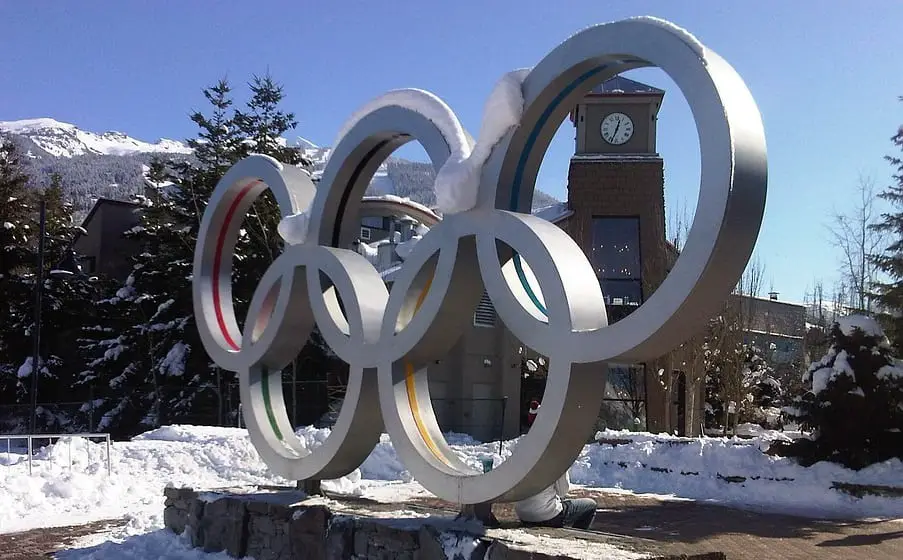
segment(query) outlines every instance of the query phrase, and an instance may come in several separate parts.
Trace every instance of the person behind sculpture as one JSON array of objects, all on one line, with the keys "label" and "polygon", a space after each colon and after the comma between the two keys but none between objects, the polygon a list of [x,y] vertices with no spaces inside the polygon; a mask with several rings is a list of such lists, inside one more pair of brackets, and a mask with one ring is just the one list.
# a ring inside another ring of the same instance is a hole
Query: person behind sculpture
[{"label": "person behind sculpture", "polygon": [[539,400],[533,399],[530,403],[527,418],[527,424],[528,428],[532,426],[538,413],[540,406]]},{"label": "person behind sculpture", "polygon": [[570,480],[567,470],[559,480],[552,485],[533,496],[515,504],[515,512],[523,524],[529,526],[572,527],[578,529],[588,529],[594,519],[597,506],[595,500],[588,498],[565,498],[570,489]]}]

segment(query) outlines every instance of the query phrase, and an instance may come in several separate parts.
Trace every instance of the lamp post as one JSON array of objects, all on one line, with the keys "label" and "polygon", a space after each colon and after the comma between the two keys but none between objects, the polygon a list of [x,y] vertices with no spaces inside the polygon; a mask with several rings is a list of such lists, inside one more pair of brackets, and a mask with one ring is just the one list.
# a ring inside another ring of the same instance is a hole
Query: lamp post
[{"label": "lamp post", "polygon": [[35,303],[33,333],[33,350],[31,366],[31,420],[30,433],[36,433],[37,395],[39,368],[40,345],[41,313],[43,290],[43,279],[46,215],[46,204],[43,197],[40,202],[39,219],[38,260],[35,276],[36,280],[35,287]]},{"label": "lamp post", "polygon": [[[46,201],[42,198],[39,205],[39,229],[37,266],[35,276],[35,301],[33,335],[33,351],[31,365],[31,412],[30,433],[36,433],[37,415],[37,392],[38,386],[41,334],[41,321],[44,281],[46,222]],[[65,276],[81,272],[80,268],[74,257],[74,253],[70,250],[59,266],[50,272],[51,277],[58,275]]]}]

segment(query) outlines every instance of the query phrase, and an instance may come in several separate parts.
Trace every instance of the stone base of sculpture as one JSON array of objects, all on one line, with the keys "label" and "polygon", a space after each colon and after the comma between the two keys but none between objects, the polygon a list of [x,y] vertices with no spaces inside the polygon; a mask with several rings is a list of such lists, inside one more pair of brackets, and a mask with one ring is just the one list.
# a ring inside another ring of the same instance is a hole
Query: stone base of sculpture
[{"label": "stone base of sculpture", "polygon": [[[519,539],[508,529],[493,530],[483,527],[480,523],[463,521],[450,512],[446,515],[414,514],[402,503],[396,511],[368,511],[364,505],[310,496],[299,490],[266,488],[250,486],[206,491],[187,488],[165,488],[164,522],[168,529],[185,537],[193,546],[208,552],[224,552],[235,558],[251,557],[260,560],[372,558],[410,560],[515,560],[605,558],[611,556],[612,546],[633,551],[653,560],[671,560],[678,556],[656,555],[645,542],[605,534],[557,529],[523,529],[524,539]],[[717,560],[725,557],[721,552],[679,557],[698,560]]]}]

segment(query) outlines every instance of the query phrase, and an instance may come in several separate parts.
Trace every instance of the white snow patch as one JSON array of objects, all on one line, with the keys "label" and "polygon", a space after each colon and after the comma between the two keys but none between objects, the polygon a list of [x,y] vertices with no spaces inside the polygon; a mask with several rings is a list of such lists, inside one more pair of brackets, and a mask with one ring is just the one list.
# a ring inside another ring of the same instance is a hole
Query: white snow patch
[{"label": "white snow patch", "polygon": [[277,227],[277,232],[288,245],[295,245],[303,243],[306,239],[308,234],[310,217],[308,211],[305,210],[300,212],[286,216],[279,223]]},{"label": "white snow patch", "polygon": [[25,378],[30,376],[32,371],[32,357],[27,357],[17,370],[17,378]]},{"label": "white snow patch", "polygon": [[26,136],[51,155],[70,158],[88,153],[111,155],[125,155],[139,153],[151,153],[158,152],[187,154],[193,152],[190,148],[178,141],[162,139],[155,143],[149,143],[134,139],[120,132],[111,131],[100,134],[81,130],[74,125],[57,121],[50,118],[25,119],[24,120],[0,122],[0,130]]},{"label": "white snow patch", "polygon": [[366,103],[349,117],[342,126],[333,145],[337,146],[348,132],[367,115],[379,109],[392,106],[396,106],[419,113],[434,123],[447,142],[452,152],[461,151],[470,145],[465,131],[451,108],[440,98],[428,91],[412,88],[408,88],[390,91]]},{"label": "white snow patch", "polygon": [[441,217],[432,210],[432,209],[407,197],[403,197],[392,194],[383,194],[379,195],[370,195],[362,197],[362,202],[373,201],[382,201],[391,202],[408,206],[435,217],[438,221]]},{"label": "white snow patch", "polygon": [[531,69],[520,69],[504,74],[497,83],[486,102],[479,136],[472,150],[464,149],[452,152],[448,159],[438,172],[435,181],[435,189],[438,208],[444,213],[453,213],[465,211],[474,207],[477,202],[482,169],[492,150],[508,131],[520,123],[524,104],[522,84]]},{"label": "white snow patch", "polygon": [[685,29],[667,20],[652,16],[638,16],[625,19],[628,21],[634,21],[651,24],[665,29],[680,37],[685,44],[692,49],[704,63],[706,60],[706,47],[694,35]]},{"label": "white snow patch", "polygon": [[838,326],[844,335],[851,336],[854,330],[858,328],[867,336],[884,337],[883,330],[875,319],[871,317],[860,315],[851,315],[838,319]]},{"label": "white snow patch", "polygon": [[895,360],[894,364],[882,366],[876,373],[876,377],[882,380],[903,379],[903,363],[899,360]]},{"label": "white snow patch", "polygon": [[26,119],[14,121],[0,121],[0,129],[8,132],[20,134],[22,133],[33,132],[50,128],[55,129],[67,130],[76,129],[75,125],[61,122],[51,118],[37,118],[33,119]]},{"label": "white snow patch", "polygon": [[[811,373],[812,390],[813,394],[817,395],[826,390],[829,383],[842,375],[848,376],[855,382],[855,374],[851,366],[849,365],[847,352],[844,349],[835,355],[832,368],[827,366],[818,369]],[[831,356],[830,352],[821,362],[827,363]]]},{"label": "white snow patch", "polygon": [[486,531],[488,537],[504,540],[509,547],[522,549],[540,553],[555,557],[562,555],[582,560],[596,560],[602,558],[614,560],[634,560],[648,558],[647,554],[622,549],[610,544],[576,539],[570,539],[556,538],[515,529],[491,529]]},{"label": "white snow patch", "polygon": [[423,238],[419,235],[414,235],[409,239],[400,243],[395,247],[395,251],[399,258],[406,260],[409,256],[418,242]]},{"label": "white snow patch", "polygon": [[165,357],[159,365],[160,372],[165,375],[176,376],[181,376],[184,374],[187,355],[189,348],[184,342],[176,342],[170,349]]}]

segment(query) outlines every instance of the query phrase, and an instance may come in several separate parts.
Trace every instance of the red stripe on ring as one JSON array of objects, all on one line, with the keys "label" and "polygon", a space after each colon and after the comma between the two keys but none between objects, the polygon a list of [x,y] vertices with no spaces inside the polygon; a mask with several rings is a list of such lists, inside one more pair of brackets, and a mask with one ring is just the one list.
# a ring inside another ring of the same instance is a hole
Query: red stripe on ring
[{"label": "red stripe on ring", "polygon": [[220,271],[222,262],[222,251],[230,224],[239,205],[243,199],[252,188],[262,181],[256,180],[243,187],[232,202],[228,209],[222,226],[218,236],[213,266],[212,277],[213,282],[212,291],[213,301],[216,318],[218,325],[225,340],[230,347],[235,350],[240,350],[240,346],[234,340],[228,330],[225,321],[220,299]]}]

